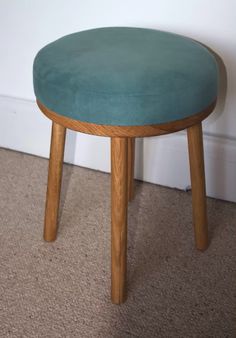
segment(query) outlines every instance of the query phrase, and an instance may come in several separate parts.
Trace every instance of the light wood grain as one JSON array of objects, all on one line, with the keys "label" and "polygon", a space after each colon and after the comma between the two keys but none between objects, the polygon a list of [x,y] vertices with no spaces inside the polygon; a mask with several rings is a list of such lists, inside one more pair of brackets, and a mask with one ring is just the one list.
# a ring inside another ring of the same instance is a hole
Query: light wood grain
[{"label": "light wood grain", "polygon": [[84,133],[89,134],[101,136],[116,137],[137,137],[156,136],[174,132],[185,129],[195,124],[200,122],[208,116],[213,110],[216,104],[216,100],[202,111],[191,116],[180,120],[167,123],[163,124],[153,125],[131,126],[123,126],[101,125],[74,120],[70,118],[60,115],[46,107],[39,101],[37,99],[37,103],[42,112],[50,119],[57,123],[66,127],[67,128]]},{"label": "light wood grain", "polygon": [[45,214],[44,237],[45,241],[52,241],[56,239],[57,231],[57,225],[58,213],[60,198],[61,183],[63,162],[64,150],[66,129],[62,126],[54,122],[53,121],[52,128],[50,156],[48,174],[48,181],[46,203]]},{"label": "light wood grain", "polygon": [[208,245],[208,236],[207,215],[205,185],[204,158],[203,148],[202,127],[201,123],[199,123],[187,129],[188,141],[189,152],[190,170],[191,176],[192,196],[193,214],[193,218],[195,234],[195,240],[197,249],[201,250],[205,250]]},{"label": "light wood grain", "polygon": [[134,186],[134,170],[135,152],[135,138],[128,138],[128,201],[132,201],[134,197],[134,191],[135,187]]},{"label": "light wood grain", "polygon": [[111,241],[111,298],[113,303],[119,304],[125,301],[126,295],[126,262],[127,240],[127,171],[128,149],[128,142],[127,138],[111,138],[111,194],[112,198],[111,203],[111,219],[112,227],[111,232],[112,236]]},{"label": "light wood grain", "polygon": [[74,120],[56,113],[44,106],[41,102],[37,101],[38,106],[45,115],[53,121],[50,159],[48,179],[47,201],[46,203],[44,237],[48,242],[56,239],[58,210],[60,198],[60,193],[65,137],[66,128],[88,134],[111,137],[111,190],[112,194],[111,209],[112,232],[111,247],[111,297],[113,303],[119,304],[125,301],[126,297],[126,274],[127,228],[127,202],[133,198],[134,194],[134,187],[133,182],[134,177],[135,137],[156,136],[174,132],[188,128],[188,138],[191,178],[192,186],[193,216],[196,246],[200,250],[205,250],[208,245],[208,241],[206,207],[205,183],[201,121],[205,119],[215,108],[216,100],[202,111],[191,116],[180,120],[158,125],[130,126],[121,126],[101,125]]}]

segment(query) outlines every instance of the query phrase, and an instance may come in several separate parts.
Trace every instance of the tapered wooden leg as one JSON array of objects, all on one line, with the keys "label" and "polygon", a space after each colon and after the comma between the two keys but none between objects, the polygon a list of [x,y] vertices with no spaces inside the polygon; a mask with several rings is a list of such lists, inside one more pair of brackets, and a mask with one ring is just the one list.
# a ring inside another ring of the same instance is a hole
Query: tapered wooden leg
[{"label": "tapered wooden leg", "polygon": [[134,169],[135,151],[135,138],[128,138],[128,191],[128,201],[132,201],[134,197]]},{"label": "tapered wooden leg", "polygon": [[203,144],[202,131],[202,127],[201,123],[200,123],[188,128],[187,132],[188,136],[189,157],[190,163],[191,180],[192,190],[193,217],[195,233],[195,240],[197,249],[201,250],[205,250],[208,245],[208,235],[207,216],[206,203],[205,182],[204,161]]},{"label": "tapered wooden leg", "polygon": [[111,249],[111,293],[112,303],[119,304],[125,301],[126,295],[126,262],[127,240],[127,180],[128,142],[127,138],[123,138],[113,137],[111,140],[111,210],[111,219],[112,227],[111,232],[112,236],[111,241],[112,242]]},{"label": "tapered wooden leg", "polygon": [[63,161],[64,154],[65,136],[66,128],[54,122],[53,121],[52,128],[50,156],[48,174],[48,181],[46,203],[45,213],[44,236],[45,241],[52,241],[56,239],[57,231],[57,222],[60,197],[61,184]]}]

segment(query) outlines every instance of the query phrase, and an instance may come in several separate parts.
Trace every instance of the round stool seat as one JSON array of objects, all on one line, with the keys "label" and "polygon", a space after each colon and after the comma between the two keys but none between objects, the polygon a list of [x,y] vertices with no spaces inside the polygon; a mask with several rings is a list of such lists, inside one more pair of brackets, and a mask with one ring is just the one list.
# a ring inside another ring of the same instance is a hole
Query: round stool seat
[{"label": "round stool seat", "polygon": [[52,111],[75,120],[103,125],[124,126],[138,126],[168,123],[192,116],[200,112],[213,103],[217,95],[217,79],[218,73],[216,61],[210,52],[200,44],[188,38],[174,34],[155,30],[136,28],[114,27],[88,30],[72,34],[59,39],[40,50],[35,59],[33,71],[35,95],[40,102]]}]

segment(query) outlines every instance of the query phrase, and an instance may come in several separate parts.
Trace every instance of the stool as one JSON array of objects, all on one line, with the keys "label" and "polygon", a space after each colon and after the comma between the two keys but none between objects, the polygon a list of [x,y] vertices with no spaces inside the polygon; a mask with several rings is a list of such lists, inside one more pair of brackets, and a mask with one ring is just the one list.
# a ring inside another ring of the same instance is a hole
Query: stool
[{"label": "stool", "polygon": [[214,109],[216,102],[218,82],[218,71],[216,62],[212,54],[200,44],[188,38],[174,34],[150,29],[119,27],[111,27],[84,31],[63,37],[41,49],[35,58],[33,70],[34,88],[38,106],[47,117],[52,120],[52,129],[44,233],[44,240],[51,241],[56,239],[58,213],[66,128],[89,134],[111,137],[111,224],[112,228],[111,251],[112,260],[111,275],[111,298],[113,303],[119,304],[125,301],[126,295],[127,203],[133,198],[134,142],[136,137],[156,136],[179,131],[187,128],[192,190],[193,214],[196,248],[204,251],[208,244],[203,146],[201,121],[207,117]]}]

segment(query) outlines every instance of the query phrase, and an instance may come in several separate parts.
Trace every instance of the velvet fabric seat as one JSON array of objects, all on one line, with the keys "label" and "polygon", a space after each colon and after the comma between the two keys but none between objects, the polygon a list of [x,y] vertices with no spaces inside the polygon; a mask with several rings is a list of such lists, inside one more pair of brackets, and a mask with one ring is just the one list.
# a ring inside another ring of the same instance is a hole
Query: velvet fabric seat
[{"label": "velvet fabric seat", "polygon": [[165,123],[182,119],[195,114],[203,110],[214,101],[217,95],[217,66],[214,58],[205,47],[188,38],[170,33],[148,29],[134,28],[115,27],[94,29],[72,34],[59,39],[40,50],[35,59],[34,66],[34,88],[37,99],[47,107],[58,114],[80,121],[106,125],[135,126]]}]

